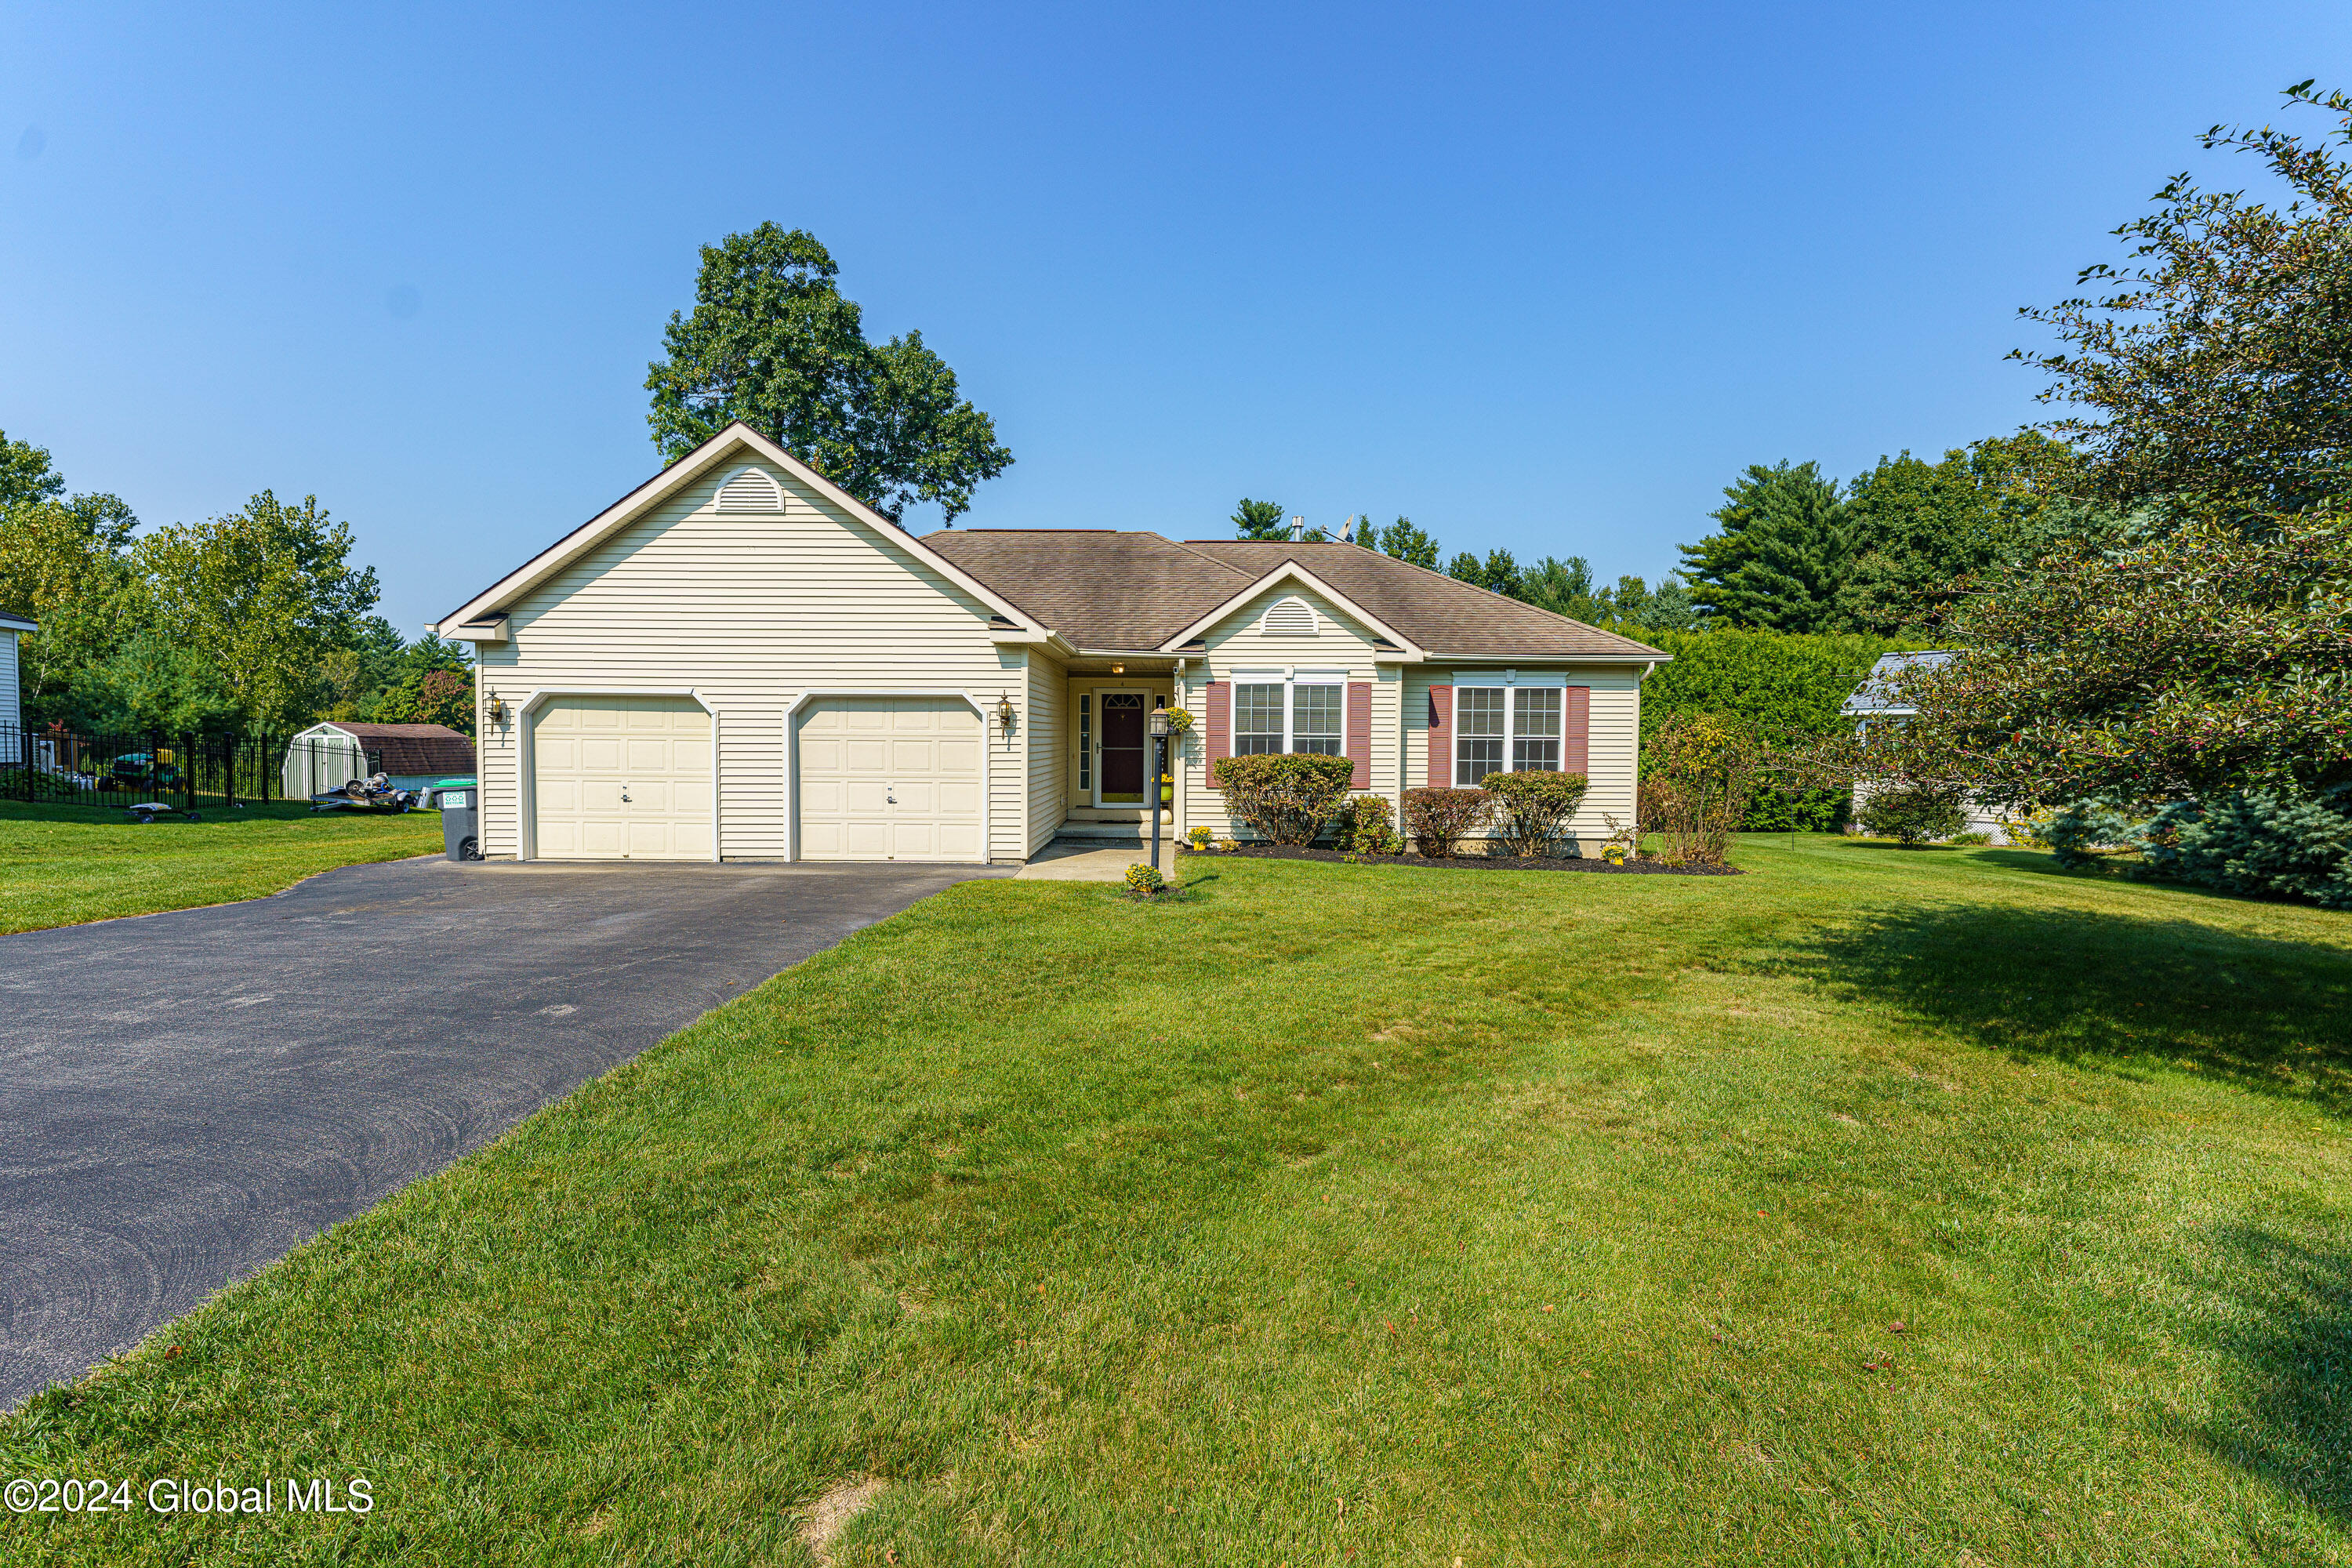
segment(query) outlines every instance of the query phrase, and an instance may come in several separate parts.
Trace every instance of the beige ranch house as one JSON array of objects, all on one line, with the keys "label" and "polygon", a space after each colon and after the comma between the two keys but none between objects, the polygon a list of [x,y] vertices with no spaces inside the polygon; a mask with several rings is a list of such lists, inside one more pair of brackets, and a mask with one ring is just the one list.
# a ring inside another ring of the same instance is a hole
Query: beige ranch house
[{"label": "beige ranch house", "polygon": [[1573,827],[1587,852],[1633,810],[1640,685],[1662,652],[1346,543],[1171,541],[1143,531],[952,530],[912,537],[747,426],[737,424],[465,605],[437,628],[477,647],[481,848],[494,858],[1022,862],[1058,837],[1132,842],[1148,828],[1150,713],[1178,706],[1197,721],[1178,742],[1162,820],[1168,832],[1232,832],[1208,770],[1229,753],[1312,752],[1353,758],[1355,787],[1398,803],[1404,791],[1522,766],[1584,771],[1592,782]]}]

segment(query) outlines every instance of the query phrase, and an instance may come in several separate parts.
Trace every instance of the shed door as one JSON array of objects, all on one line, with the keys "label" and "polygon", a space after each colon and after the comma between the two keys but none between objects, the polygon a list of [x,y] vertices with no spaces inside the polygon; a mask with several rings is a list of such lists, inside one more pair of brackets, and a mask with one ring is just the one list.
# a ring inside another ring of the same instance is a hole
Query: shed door
[{"label": "shed door", "polygon": [[552,697],[531,716],[536,855],[541,858],[709,860],[713,850],[713,760],[709,714],[689,697],[616,696]]},{"label": "shed door", "polygon": [[860,697],[819,699],[803,710],[796,730],[800,858],[815,860],[985,861],[982,803],[982,736],[980,717],[959,698]]}]

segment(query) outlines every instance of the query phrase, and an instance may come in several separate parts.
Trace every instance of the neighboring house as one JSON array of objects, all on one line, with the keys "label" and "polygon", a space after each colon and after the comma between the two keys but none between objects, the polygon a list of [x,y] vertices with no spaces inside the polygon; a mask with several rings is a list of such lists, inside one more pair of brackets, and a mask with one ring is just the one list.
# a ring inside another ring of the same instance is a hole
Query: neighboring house
[{"label": "neighboring house", "polygon": [[[1871,723],[1900,722],[1916,714],[1895,688],[1895,679],[1907,670],[1937,668],[1954,658],[1953,650],[1924,650],[1886,654],[1878,658],[1864,679],[1841,709],[1843,715],[1856,719],[1860,728],[1866,729]],[[1963,804],[1968,816],[1964,831],[1986,833],[1993,844],[2005,845],[2011,842],[2000,816],[1990,807],[1969,799]],[[1854,786],[1854,807],[1857,817],[1872,789],[1865,780]],[[1850,825],[1849,832],[1863,832],[1858,823]]]},{"label": "neighboring house", "polygon": [[1149,715],[1161,706],[1189,709],[1196,726],[1177,742],[1167,829],[1231,831],[1208,769],[1230,752],[1317,751],[1353,758],[1355,786],[1397,802],[1407,788],[1469,782],[1515,764],[1586,771],[1592,786],[1572,828],[1589,847],[1633,809],[1640,682],[1662,652],[1346,543],[1173,542],[1147,531],[902,531],[739,423],[463,605],[436,629],[478,649],[482,849],[501,858],[1021,861],[1059,835],[1133,843],[1147,827]]},{"label": "neighboring house", "polygon": [[[21,731],[23,728],[20,668],[17,646],[20,636],[37,630],[37,624],[28,616],[0,609],[0,730]],[[13,738],[5,743],[11,760],[18,760],[15,755],[22,747]]]},{"label": "neighboring house", "polygon": [[475,770],[474,743],[460,732],[440,724],[331,721],[311,726],[290,739],[283,768],[284,791],[289,800],[339,789],[344,783],[382,770],[394,788],[422,792],[442,778],[472,775]]}]

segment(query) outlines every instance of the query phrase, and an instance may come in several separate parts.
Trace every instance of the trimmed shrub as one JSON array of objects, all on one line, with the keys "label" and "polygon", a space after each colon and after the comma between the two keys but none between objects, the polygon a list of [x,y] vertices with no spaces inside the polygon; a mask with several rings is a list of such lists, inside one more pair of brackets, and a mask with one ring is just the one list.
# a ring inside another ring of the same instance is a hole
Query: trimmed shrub
[{"label": "trimmed shrub", "polygon": [[1564,834],[1567,824],[1587,792],[1588,781],[1584,774],[1549,771],[1531,770],[1487,774],[1481,786],[1495,798],[1494,821],[1498,840],[1507,853],[1523,858],[1550,855]]},{"label": "trimmed shrub", "polygon": [[1336,847],[1358,854],[1388,855],[1402,854],[1403,844],[1393,825],[1389,801],[1377,795],[1354,795],[1344,805],[1333,828]]},{"label": "trimmed shrub", "polygon": [[2352,786],[2338,786],[2314,799],[2265,791],[2234,793],[2210,803],[2183,803],[2167,806],[2134,836],[2144,855],[2144,874],[2245,894],[2296,898],[2333,909],[2352,909]]},{"label": "trimmed shrub", "polygon": [[1439,858],[1455,854],[1460,842],[1491,819],[1496,799],[1483,789],[1432,787],[1407,790],[1403,796],[1405,833],[1422,855]]},{"label": "trimmed shrub", "polygon": [[1135,863],[1127,868],[1123,883],[1129,892],[1148,897],[1163,891],[1166,886],[1166,879],[1157,868],[1147,863]]},{"label": "trimmed shrub", "polygon": [[1346,801],[1354,765],[1349,758],[1304,753],[1280,753],[1224,757],[1216,762],[1212,781],[1223,798],[1229,815],[1271,843],[1311,846],[1336,816]]},{"label": "trimmed shrub", "polygon": [[1966,827],[1966,813],[1961,792],[1956,787],[1925,784],[1883,787],[1868,793],[1858,816],[1861,823],[1874,836],[1895,838],[1906,845],[1948,839]]}]

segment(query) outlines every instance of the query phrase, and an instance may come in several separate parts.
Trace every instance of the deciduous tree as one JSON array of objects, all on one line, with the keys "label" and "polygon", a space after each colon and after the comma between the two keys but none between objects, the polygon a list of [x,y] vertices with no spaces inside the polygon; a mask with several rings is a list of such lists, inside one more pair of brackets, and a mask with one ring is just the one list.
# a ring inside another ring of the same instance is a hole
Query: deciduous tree
[{"label": "deciduous tree", "polygon": [[950,521],[969,509],[975,487],[1010,466],[1012,455],[996,438],[992,418],[961,397],[953,371],[912,331],[878,345],[866,342],[859,307],[838,291],[835,263],[813,235],[766,223],[703,248],[693,313],[673,313],[665,334],[666,357],[649,366],[650,425],[665,459],[676,460],[737,420],[750,424],[894,522],[909,502],[937,501]]}]

